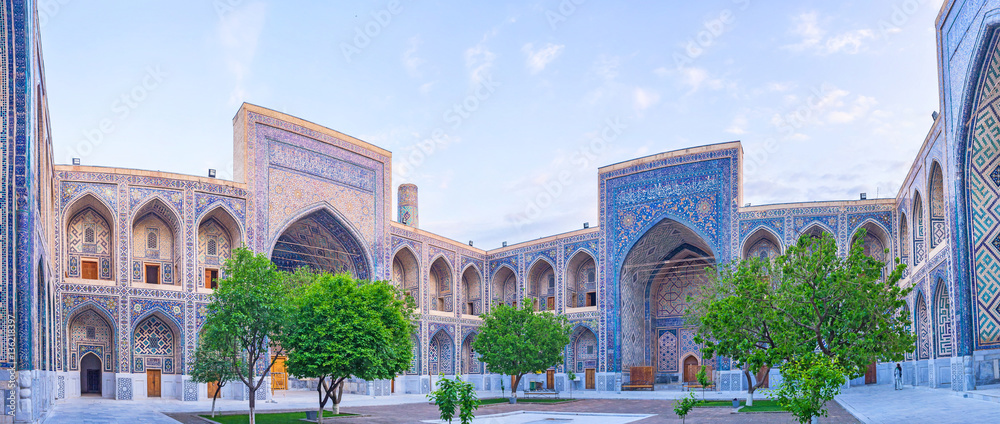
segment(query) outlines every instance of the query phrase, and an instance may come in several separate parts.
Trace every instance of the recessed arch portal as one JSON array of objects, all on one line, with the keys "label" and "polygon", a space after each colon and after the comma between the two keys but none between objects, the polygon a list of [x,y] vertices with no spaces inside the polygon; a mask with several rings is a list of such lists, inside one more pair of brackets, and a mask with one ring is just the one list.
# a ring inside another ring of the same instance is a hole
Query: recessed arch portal
[{"label": "recessed arch portal", "polygon": [[65,234],[67,261],[66,268],[68,277],[89,279],[114,280],[115,245],[115,224],[114,215],[105,203],[91,193],[87,193],[76,200],[67,210]]},{"label": "recessed arch portal", "polygon": [[478,374],[483,372],[484,367],[482,363],[479,359],[479,355],[472,346],[477,334],[475,333],[469,333],[462,342],[461,358],[462,368],[461,370],[463,374]]},{"label": "recessed arch portal", "polygon": [[929,359],[931,351],[931,325],[927,308],[927,304],[922,292],[917,294],[915,305],[915,324],[917,336],[917,360]]},{"label": "recessed arch portal", "polygon": [[781,254],[782,250],[781,244],[777,235],[765,227],[760,227],[749,236],[744,243],[743,247],[742,258],[749,258],[753,257],[760,258],[773,258]]},{"label": "recessed arch portal", "polygon": [[177,274],[183,261],[183,235],[179,215],[167,202],[156,196],[137,209],[133,216],[132,231],[132,281],[149,284],[178,284]]},{"label": "recessed arch portal", "polygon": [[824,234],[830,234],[832,237],[835,233],[828,227],[817,222],[811,225],[802,231],[799,235],[800,238],[803,235],[807,235],[813,238],[822,238]]},{"label": "recessed arch portal", "polygon": [[227,210],[220,206],[208,213],[203,215],[198,227],[197,259],[199,276],[205,276],[202,285],[206,288],[213,289],[217,287],[218,280],[225,277],[222,273],[226,261],[231,257],[232,251],[242,239],[240,228],[238,223]]},{"label": "recessed arch portal", "polygon": [[586,369],[596,369],[598,364],[598,340],[595,333],[587,327],[582,325],[578,325],[571,335],[571,344],[572,352],[569,356],[570,362],[568,368],[581,375],[585,373]]},{"label": "recessed arch portal", "polygon": [[551,263],[544,259],[538,258],[530,268],[528,274],[528,279],[527,296],[532,300],[535,311],[546,310],[551,310],[555,308],[555,275],[553,267]]},{"label": "recessed arch portal", "polygon": [[633,366],[655,366],[658,381],[676,380],[680,378],[681,362],[679,352],[699,352],[698,346],[682,346],[681,333],[688,330],[684,324],[684,314],[687,308],[687,297],[696,295],[700,287],[708,282],[708,269],[715,265],[715,258],[708,243],[685,225],[669,219],[664,219],[649,229],[633,246],[625,258],[620,274],[621,301],[620,305],[622,369],[626,370]]},{"label": "recessed arch portal", "polygon": [[865,255],[889,265],[885,250],[889,247],[888,243],[889,237],[884,228],[870,220],[859,227],[851,237],[851,248],[860,236],[860,229],[866,229],[863,241],[863,250]]},{"label": "recessed arch portal", "polygon": [[428,290],[430,297],[430,310],[446,312],[452,312],[454,307],[453,302],[452,276],[453,274],[451,266],[443,256],[440,256],[432,262],[428,277]]},{"label": "recessed arch portal", "polygon": [[407,296],[413,297],[417,304],[417,308],[420,308],[419,300],[420,296],[419,283],[420,279],[419,268],[419,263],[416,259],[416,255],[407,247],[402,247],[394,254],[392,264],[392,278],[393,284],[403,292]]},{"label": "recessed arch portal", "polygon": [[947,284],[943,278],[938,278],[934,298],[934,327],[936,352],[936,356],[941,357],[949,357],[953,355],[954,351],[952,321],[951,319],[950,298],[948,291]]},{"label": "recessed arch portal", "polygon": [[578,250],[570,259],[566,267],[566,274],[564,278],[565,282],[566,292],[565,296],[568,308],[597,306],[596,263],[593,256],[588,252],[584,250]]},{"label": "recessed arch portal", "polygon": [[494,274],[492,286],[493,290],[492,305],[504,304],[510,306],[514,306],[518,303],[517,292],[517,277],[515,272],[509,267],[504,265]]},{"label": "recessed arch portal", "polygon": [[915,266],[922,262],[926,254],[924,240],[924,229],[923,204],[921,196],[919,192],[915,191],[912,210],[913,214],[912,218],[913,222],[913,262]]},{"label": "recessed arch portal", "polygon": [[480,274],[478,270],[475,266],[470,264],[465,269],[462,274],[461,281],[461,295],[463,298],[463,314],[478,315],[482,312],[482,287]]},{"label": "recessed arch portal", "polygon": [[940,164],[936,161],[932,162],[929,184],[930,222],[930,241],[931,249],[936,247],[945,240],[946,234],[943,175]]},{"label": "recessed arch portal", "polygon": [[451,336],[447,334],[444,330],[438,330],[429,341],[429,370],[431,375],[436,375],[440,374],[447,375],[454,375],[454,360],[453,349],[454,345]]},{"label": "recessed arch portal", "polygon": [[324,271],[334,273],[346,272],[358,279],[366,280],[372,278],[366,252],[362,244],[333,212],[324,207],[305,214],[288,225],[280,234],[271,250],[271,259],[281,270],[292,271],[300,267],[306,267],[316,271]]}]

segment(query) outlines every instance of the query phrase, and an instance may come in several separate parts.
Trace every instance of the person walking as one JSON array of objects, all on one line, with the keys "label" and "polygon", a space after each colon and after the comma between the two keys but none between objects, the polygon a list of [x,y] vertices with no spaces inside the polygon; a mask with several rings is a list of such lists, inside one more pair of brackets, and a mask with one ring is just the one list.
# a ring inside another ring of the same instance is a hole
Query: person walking
[{"label": "person walking", "polygon": [[901,390],[903,385],[902,378],[902,370],[901,366],[898,362],[894,370],[895,390]]}]

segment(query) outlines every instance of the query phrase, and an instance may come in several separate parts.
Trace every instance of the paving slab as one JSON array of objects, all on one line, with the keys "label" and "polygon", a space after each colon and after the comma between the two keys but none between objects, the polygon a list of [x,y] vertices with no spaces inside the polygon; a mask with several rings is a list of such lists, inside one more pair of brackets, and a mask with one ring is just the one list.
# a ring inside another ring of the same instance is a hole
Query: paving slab
[{"label": "paving slab", "polygon": [[948,389],[936,389],[907,386],[902,390],[894,390],[891,385],[871,385],[873,386],[853,387],[844,391],[835,398],[842,406],[864,423],[880,424],[885,423],[904,423],[908,424],[929,423],[1000,423],[1000,403],[956,396]]}]

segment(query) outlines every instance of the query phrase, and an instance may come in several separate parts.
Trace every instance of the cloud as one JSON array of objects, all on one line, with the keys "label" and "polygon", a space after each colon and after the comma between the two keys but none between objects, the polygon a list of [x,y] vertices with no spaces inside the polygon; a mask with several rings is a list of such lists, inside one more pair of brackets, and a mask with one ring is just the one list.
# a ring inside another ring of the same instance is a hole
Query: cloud
[{"label": "cloud", "polygon": [[416,56],[418,48],[421,43],[419,36],[413,36],[408,41],[410,48],[405,51],[402,58],[402,61],[405,68],[410,75],[416,77],[420,76],[419,68],[425,61],[421,58]]},{"label": "cloud", "polygon": [[827,117],[827,121],[831,123],[850,123],[861,117],[868,115],[870,110],[878,103],[874,98],[858,95],[846,110],[835,110],[830,112]]},{"label": "cloud", "polygon": [[654,91],[636,87],[633,93],[634,105],[637,110],[642,111],[660,102],[660,95]]},{"label": "cloud", "polygon": [[433,82],[429,82],[422,84],[419,88],[419,90],[421,94],[428,94],[431,90],[433,87],[438,81],[431,81]]},{"label": "cloud", "polygon": [[738,114],[733,120],[729,127],[725,130],[726,132],[739,135],[746,134],[746,128],[748,124],[748,120],[745,114]]},{"label": "cloud", "polygon": [[726,84],[722,79],[715,78],[711,78],[706,69],[694,67],[686,67],[680,69],[680,81],[689,88],[689,94],[696,92],[703,87],[706,87],[715,90],[724,88]]},{"label": "cloud", "polygon": [[251,64],[256,53],[260,34],[263,28],[266,14],[266,5],[261,2],[255,2],[236,9],[225,15],[219,22],[217,29],[217,39],[223,50],[223,56],[226,67],[233,76],[234,86],[230,96],[230,102],[234,104],[242,103],[248,96],[245,84],[251,70]]},{"label": "cloud", "polygon": [[536,74],[545,69],[545,67],[559,56],[565,46],[549,43],[542,47],[536,50],[532,43],[527,43],[522,47],[522,51],[527,55],[526,65],[532,74]]},{"label": "cloud", "polygon": [[827,37],[827,31],[820,26],[818,13],[814,11],[802,13],[793,17],[793,25],[790,32],[800,38],[799,42],[782,47],[786,49],[797,52],[810,51],[816,54],[825,55],[839,53],[856,54],[863,50],[866,40],[875,38],[875,32],[870,29],[861,29],[848,31]]},{"label": "cloud", "polygon": [[597,60],[594,65],[594,73],[607,81],[612,81],[616,79],[619,73],[620,63],[620,58],[616,56],[612,56],[610,57],[602,54]]},{"label": "cloud", "polygon": [[466,67],[469,72],[469,79],[473,85],[478,85],[484,81],[489,75],[497,55],[489,50],[485,44],[486,40],[485,37],[480,43],[466,50],[465,55]]}]

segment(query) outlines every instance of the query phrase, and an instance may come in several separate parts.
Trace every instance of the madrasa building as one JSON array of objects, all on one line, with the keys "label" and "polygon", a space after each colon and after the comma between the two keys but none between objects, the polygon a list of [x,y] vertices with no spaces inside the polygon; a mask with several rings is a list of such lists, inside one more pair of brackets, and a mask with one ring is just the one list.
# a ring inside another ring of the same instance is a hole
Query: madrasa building
[{"label": "madrasa building", "polygon": [[[528,297],[537,309],[566,315],[573,327],[563,364],[528,379],[559,389],[614,391],[633,380],[632,367],[650,367],[657,383],[690,380],[692,367],[710,365],[722,390],[739,389],[747,384],[726,358],[704,358],[683,318],[686,295],[705,280],[704,267],[746,257],[778,255],[801,234],[834,234],[842,254],[863,227],[866,250],[880,256],[884,248],[909,266],[901,284],[915,287],[906,301],[918,342],[903,364],[906,383],[950,391],[971,391],[1000,384],[1000,115],[996,105],[1000,96],[1000,0],[948,0],[936,20],[940,106],[915,158],[895,198],[745,206],[741,172],[748,161],[738,141],[651,155],[598,169],[599,223],[590,227],[487,251],[419,228],[417,187],[391,180],[392,152],[311,122],[255,105],[244,104],[234,116],[234,181],[134,169],[54,164],[35,0],[4,0],[0,9],[2,92],[0,139],[0,307],[3,311],[0,387],[4,400],[0,423],[39,421],[58,400],[88,394],[122,400],[155,398],[206,399],[207,387],[193,382],[188,373],[214,285],[233,246],[245,245],[270,257],[282,270],[300,266],[349,272],[358,278],[390,280],[418,300],[414,360],[409,371],[390,381],[352,382],[350,390],[375,395],[428,392],[433,376],[461,374],[482,390],[497,390],[505,379],[488,372],[471,348],[484,311]],[[274,391],[304,386],[277,366],[267,387],[252,395],[265,400]],[[890,364],[873,364],[867,375],[849,384],[884,384],[891,381]],[[233,383],[223,396],[242,400],[251,395]],[[580,377],[571,384],[569,370]]]}]

